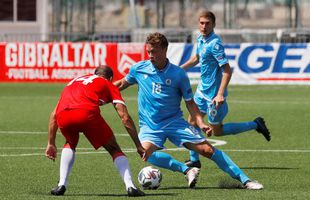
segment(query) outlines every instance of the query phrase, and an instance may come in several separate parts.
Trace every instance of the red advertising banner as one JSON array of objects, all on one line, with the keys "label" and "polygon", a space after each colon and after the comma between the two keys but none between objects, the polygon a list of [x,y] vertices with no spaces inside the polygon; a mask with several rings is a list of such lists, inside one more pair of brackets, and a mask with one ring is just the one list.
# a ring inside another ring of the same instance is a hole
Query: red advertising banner
[{"label": "red advertising banner", "polygon": [[108,65],[113,68],[115,81],[123,77],[128,71],[131,65],[145,58],[144,44],[134,44],[100,43],[0,43],[0,81],[5,82],[15,82],[19,81],[26,82],[65,82],[79,76],[87,74],[93,73],[95,68],[100,65]]},{"label": "red advertising banner", "polygon": [[[134,43],[119,43],[118,45],[117,58],[117,70],[121,75],[120,74],[120,78],[124,76],[128,73],[131,66],[136,63],[140,61],[145,59],[147,57],[144,44]],[[115,77],[115,79],[118,79],[119,77]]]}]

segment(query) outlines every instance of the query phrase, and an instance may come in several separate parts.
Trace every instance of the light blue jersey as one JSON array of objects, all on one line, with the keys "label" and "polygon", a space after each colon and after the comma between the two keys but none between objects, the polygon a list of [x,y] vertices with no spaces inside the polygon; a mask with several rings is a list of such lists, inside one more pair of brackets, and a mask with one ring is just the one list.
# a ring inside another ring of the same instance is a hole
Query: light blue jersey
[{"label": "light blue jersey", "polygon": [[[220,37],[213,32],[207,37],[204,37],[200,34],[197,40],[197,45],[196,54],[200,56],[199,62],[201,69],[201,80],[197,88],[197,92],[201,92],[206,100],[210,101],[216,96],[221,83],[222,77],[222,70],[221,66],[229,62],[225,54],[223,45]],[[225,90],[224,97],[228,96],[227,95],[227,90]]]},{"label": "light blue jersey", "polygon": [[146,125],[152,129],[157,130],[166,127],[173,122],[183,117],[183,114],[180,108],[182,97],[187,101],[193,99],[193,94],[187,74],[184,70],[168,61],[166,66],[163,70],[159,70],[148,60],[139,62],[131,67],[129,72],[125,78],[128,83],[135,84],[139,84],[138,93],[139,123],[140,127]]}]

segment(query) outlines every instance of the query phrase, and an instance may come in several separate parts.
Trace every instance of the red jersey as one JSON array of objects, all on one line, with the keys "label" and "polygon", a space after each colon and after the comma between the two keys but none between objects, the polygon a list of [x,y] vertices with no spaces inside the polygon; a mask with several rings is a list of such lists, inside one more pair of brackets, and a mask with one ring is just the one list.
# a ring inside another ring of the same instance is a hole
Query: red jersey
[{"label": "red jersey", "polygon": [[74,79],[70,82],[67,85],[64,89],[62,93],[56,110],[56,114],[66,109],[75,109],[77,108],[98,111],[96,112],[100,112],[99,106],[110,102],[115,103],[120,103],[124,104],[124,101],[120,93],[118,88],[111,83],[111,82],[104,78],[96,75],[86,75]]}]

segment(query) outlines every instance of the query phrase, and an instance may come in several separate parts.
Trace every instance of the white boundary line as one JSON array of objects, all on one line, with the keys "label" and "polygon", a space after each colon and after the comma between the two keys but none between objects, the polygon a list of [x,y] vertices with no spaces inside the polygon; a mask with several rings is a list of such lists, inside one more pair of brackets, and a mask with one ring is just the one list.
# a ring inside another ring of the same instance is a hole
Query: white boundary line
[{"label": "white boundary line", "polygon": [[[47,137],[48,132],[46,131],[8,131],[0,130],[0,134],[1,134],[5,135],[3,134],[16,135],[24,135],[22,134],[27,135],[46,135]],[[124,134],[114,133],[115,136],[129,136],[128,134]],[[57,133],[60,134],[59,130]]]},{"label": "white boundary line", "polygon": [[[46,148],[44,147],[0,147],[0,151],[1,149],[6,150],[43,150]],[[212,143],[213,146],[221,146],[227,144],[227,142],[222,140],[208,139],[209,142]],[[166,150],[177,151],[181,149],[184,149],[185,151],[185,148],[169,148]],[[94,148],[77,148],[77,150],[94,150]],[[133,149],[129,149],[130,152]]]},{"label": "white boundary line", "polygon": [[43,135],[43,134],[47,135],[48,133],[47,131],[43,132],[44,131],[6,131],[2,130],[1,129],[0,134],[11,134],[9,135],[13,134],[11,135],[17,134],[15,135],[23,134],[28,135],[26,134],[33,135]]},{"label": "white boundary line", "polygon": [[[261,152],[266,153],[264,152],[277,153],[310,153],[310,150],[262,150],[248,149],[244,150],[230,149],[225,149],[222,151],[229,152],[253,152],[258,153],[256,152]],[[4,154],[0,155],[0,157],[18,157],[37,156],[44,156],[44,153],[31,153],[27,154],[23,153],[24,154]],[[103,150],[97,150],[99,151],[83,152],[76,152],[76,154],[84,155],[95,154],[105,154],[109,153]],[[168,148],[163,151],[188,151],[187,149],[183,148]],[[136,149],[123,149],[123,152],[128,153],[135,153],[136,151]],[[41,150],[45,148],[31,148],[34,149],[39,149]],[[89,149],[87,148],[79,148],[82,149]]]},{"label": "white boundary line", "polygon": [[[224,149],[224,151],[229,152],[262,152],[283,153],[310,153],[310,150],[267,150],[259,150],[247,149],[243,150],[233,149]],[[37,131],[5,131],[1,130],[0,134],[23,134],[28,135],[26,134],[35,135],[40,135],[47,134],[47,132]],[[44,156],[44,153],[23,153],[21,154],[0,154],[0,157],[17,157],[36,156]],[[0,150],[43,150],[46,148],[44,147],[0,147]],[[227,142],[223,140],[209,139],[207,140],[214,146],[222,146],[226,144],[227,144]],[[98,150],[100,151],[79,152],[76,153],[79,154],[83,154],[81,155],[90,154],[97,154],[102,153],[106,154],[107,152],[103,150]],[[167,148],[169,149],[165,149],[165,151],[187,151],[187,149],[183,148]],[[128,153],[136,152],[136,149],[123,149],[123,152]],[[93,150],[93,148],[77,148],[77,150]],[[117,134],[116,132],[115,136],[130,136],[127,134]]]},{"label": "white boundary line", "polygon": [[[306,101],[303,99],[286,100],[280,99],[282,100],[277,100],[267,99],[258,101],[256,100],[248,100],[231,99],[227,100],[231,103],[242,104],[289,104],[287,105],[291,104],[295,105],[296,104],[300,105],[301,104],[306,104],[306,105],[310,104],[310,102]],[[48,96],[44,97],[23,96],[1,96],[0,99],[15,99],[20,100],[22,99],[29,100],[38,98],[43,99],[41,98],[55,99],[53,98],[57,99],[60,97],[52,97]],[[123,97],[125,101],[137,101],[137,98],[135,97],[128,97],[125,96]]]}]

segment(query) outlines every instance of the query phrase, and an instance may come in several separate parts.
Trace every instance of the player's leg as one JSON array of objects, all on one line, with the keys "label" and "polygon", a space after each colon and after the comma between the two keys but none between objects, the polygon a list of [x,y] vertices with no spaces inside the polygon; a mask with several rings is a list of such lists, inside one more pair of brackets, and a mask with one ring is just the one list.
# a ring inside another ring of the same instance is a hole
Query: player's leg
[{"label": "player's leg", "polygon": [[[159,167],[171,170],[172,171],[176,171],[180,172],[185,173],[188,168],[184,163],[180,162],[175,159],[169,154],[161,151],[153,151],[153,152],[150,156],[147,161],[152,164],[158,167]],[[151,143],[147,142],[143,142],[142,145],[148,152],[149,150],[148,148],[154,149],[156,150],[157,148],[156,146]]]},{"label": "player's leg", "polygon": [[84,113],[82,113],[77,110],[72,110],[68,111],[64,111],[60,113],[57,117],[57,122],[61,132],[65,138],[66,142],[63,148],[61,153],[60,168],[60,175],[59,179],[58,186],[53,189],[52,188],[51,194],[54,195],[62,195],[65,193],[67,185],[68,185],[68,178],[74,164],[75,158],[75,150],[78,143],[79,137],[79,122],[84,120],[85,116]]},{"label": "player's leg", "polygon": [[92,113],[88,118],[87,126],[84,131],[86,137],[96,150],[101,146],[102,146],[108,151],[112,158],[113,162],[121,177],[125,185],[128,196],[144,196],[145,194],[137,188],[135,186],[133,182],[130,168],[127,157],[125,155],[122,151],[115,138],[111,129],[99,113]]},{"label": "player's leg", "polygon": [[125,184],[127,193],[128,193],[128,196],[144,196],[145,194],[136,187],[133,182],[130,168],[129,163],[127,158],[117,143],[115,138],[114,134],[107,143],[102,146],[108,151],[111,156],[113,160],[113,162],[120,175],[122,179]]},{"label": "player's leg", "polygon": [[197,183],[197,178],[199,174],[199,169],[195,167],[189,167],[187,166],[183,163],[173,158],[170,154],[160,151],[155,151],[159,148],[153,144],[149,142],[143,142],[142,144],[145,150],[153,152],[147,161],[153,165],[162,168],[168,169],[168,170],[180,172],[184,174],[188,181],[188,186],[191,188],[195,187],[196,181]]},{"label": "player's leg", "polygon": [[[203,117],[208,113],[208,103],[202,95],[198,93],[195,93],[194,100],[198,107]],[[186,159],[185,164],[190,167],[194,167],[201,168],[201,163],[199,159],[199,154],[194,151],[190,150],[189,152],[190,156],[189,160],[187,160]],[[189,123],[196,128],[198,132],[201,132],[200,128],[197,125],[194,119],[189,115],[188,120]]]},{"label": "player's leg", "polygon": [[208,118],[209,122],[212,127],[213,131],[213,135],[218,136],[232,135],[237,134],[251,130],[256,129],[257,125],[254,121],[248,122],[232,123],[228,123],[222,124],[222,122],[227,114],[228,112],[228,105],[226,101],[224,101],[224,102],[216,111],[213,104],[209,104],[209,109]]},{"label": "player's leg", "polygon": [[193,150],[201,155],[214,161],[219,167],[221,169],[232,177],[238,180],[242,183],[249,189],[262,189],[263,187],[262,185],[256,182],[251,181],[233,161],[223,152],[215,148],[209,143],[206,140],[202,135],[202,134],[195,129],[189,124],[183,120],[179,120],[175,122],[174,121],[173,125],[176,129],[176,134],[169,136],[169,140],[178,146],[182,146],[182,145],[191,150]]},{"label": "player's leg", "polygon": [[68,183],[68,178],[71,171],[74,163],[75,161],[75,148],[70,147],[70,143],[66,143],[63,148],[61,153],[60,168],[60,175],[59,179],[58,186],[54,188],[51,192],[51,194],[56,195],[62,195],[65,193]]},{"label": "player's leg", "polygon": [[150,155],[150,156],[147,161],[153,165],[162,168],[168,169],[168,170],[180,172],[184,174],[188,177],[190,174],[190,179],[188,179],[188,183],[189,187],[193,188],[194,187],[196,183],[197,177],[199,174],[199,169],[197,168],[192,168],[187,166],[183,163],[175,159],[169,154],[161,151],[156,151],[164,148],[163,144],[165,143],[167,137],[166,135],[166,131],[165,129],[157,130],[153,130],[147,127],[148,126],[144,126],[140,128],[139,138],[144,148]]},{"label": "player's leg", "polygon": [[142,126],[140,129],[139,138],[141,142],[142,145],[149,155],[150,155],[147,161],[156,166],[174,171],[176,171],[184,173],[188,168],[185,164],[176,160],[166,153],[161,151],[156,151],[160,149],[164,149],[163,143],[164,144],[165,142],[167,137],[166,136],[165,129],[157,130],[153,130],[146,126]]},{"label": "player's leg", "polygon": [[[257,129],[257,123],[253,121],[248,122],[234,123],[229,123],[221,124],[228,112],[228,105],[226,101],[218,108],[216,109],[214,104],[205,100],[202,100],[198,98],[195,98],[195,101],[198,102],[199,108],[202,112],[206,112],[208,117],[208,121],[212,129],[212,134],[215,136],[221,136],[238,134],[244,132],[251,130]],[[198,155],[194,151],[190,151],[190,161],[186,163],[189,167],[195,163],[200,163]],[[207,103],[207,108],[206,106]]]},{"label": "player's leg", "polygon": [[253,181],[251,181],[249,177],[231,160],[229,156],[222,151],[213,147],[213,146],[206,141],[203,142],[199,144],[189,143],[185,143],[184,146],[197,152],[201,155],[205,157],[210,159],[216,163],[218,167],[228,174],[233,178],[238,180],[243,184],[245,188],[250,189],[263,189],[263,185],[257,182]]},{"label": "player's leg", "polygon": [[[194,151],[190,150],[189,153],[190,156],[188,161],[187,159],[185,162],[186,165],[190,167],[194,167],[201,168],[201,163],[199,159],[199,154]],[[189,123],[196,128],[196,130],[200,132],[201,131],[199,127],[196,124],[195,120],[189,115],[188,120]],[[202,114],[203,116],[205,115],[203,114]]]},{"label": "player's leg", "polygon": [[215,111],[216,115],[212,116],[212,109],[214,109],[212,104],[210,104],[209,108],[208,119],[213,131],[213,135],[218,136],[234,135],[238,134],[252,130],[255,130],[260,133],[265,137],[267,141],[270,141],[270,133],[264,122],[263,118],[259,117],[257,118],[253,121],[244,122],[240,122],[226,123],[222,124],[222,122],[227,114],[228,112],[228,105],[226,101],[221,105],[221,107]]}]

